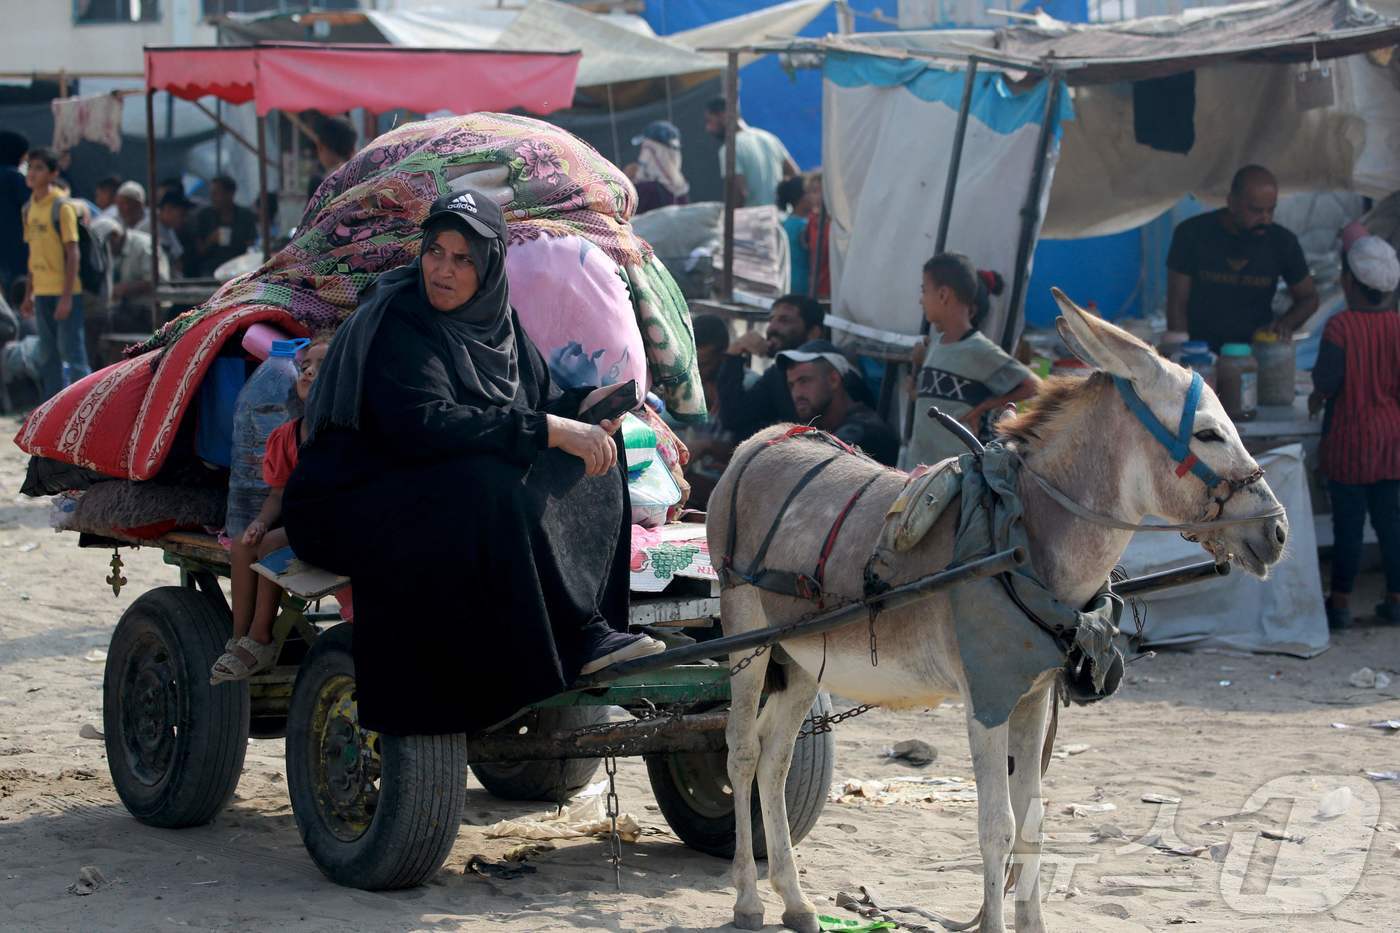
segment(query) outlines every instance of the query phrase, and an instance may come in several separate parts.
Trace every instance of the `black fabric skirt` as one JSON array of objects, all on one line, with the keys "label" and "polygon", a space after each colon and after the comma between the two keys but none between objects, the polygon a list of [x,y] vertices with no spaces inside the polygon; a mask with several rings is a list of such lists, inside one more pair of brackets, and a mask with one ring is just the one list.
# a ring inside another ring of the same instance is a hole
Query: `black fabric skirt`
[{"label": "black fabric skirt", "polygon": [[609,625],[625,631],[629,608],[630,512],[624,463],[606,477],[586,478],[580,459],[548,449],[527,470],[494,455],[465,454],[432,461],[394,464],[374,454],[351,432],[329,432],[304,449],[284,497],[284,522],[292,547],[301,559],[352,578],[355,610],[354,643],[359,718],[365,728],[396,735],[476,732],[505,720],[523,706],[566,690],[577,676],[588,647]]}]

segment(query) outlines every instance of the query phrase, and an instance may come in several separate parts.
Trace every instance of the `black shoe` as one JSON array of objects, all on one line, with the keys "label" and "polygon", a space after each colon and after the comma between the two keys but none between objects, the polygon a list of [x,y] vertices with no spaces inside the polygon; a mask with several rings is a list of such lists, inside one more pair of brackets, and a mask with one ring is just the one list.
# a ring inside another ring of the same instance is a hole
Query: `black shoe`
[{"label": "black shoe", "polygon": [[1342,630],[1350,628],[1352,624],[1352,617],[1350,609],[1346,607],[1337,607],[1327,602],[1325,609],[1330,631]]},{"label": "black shoe", "polygon": [[1375,607],[1375,614],[1378,621],[1384,624],[1400,624],[1400,604],[1388,600],[1380,603]]},{"label": "black shoe", "polygon": [[613,631],[607,634],[593,646],[590,658],[583,665],[580,671],[581,676],[591,674],[617,663],[656,654],[664,651],[666,647],[662,642],[642,634],[629,634]]}]

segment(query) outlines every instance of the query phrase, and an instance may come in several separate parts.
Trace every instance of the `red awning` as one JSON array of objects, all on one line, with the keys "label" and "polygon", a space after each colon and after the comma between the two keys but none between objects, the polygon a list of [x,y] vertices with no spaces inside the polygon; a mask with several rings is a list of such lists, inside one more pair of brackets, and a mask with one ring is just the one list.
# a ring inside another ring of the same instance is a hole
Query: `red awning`
[{"label": "red awning", "polygon": [[234,105],[254,101],[259,116],[272,110],[337,112],[362,107],[376,114],[400,108],[426,113],[441,110],[463,113],[520,109],[543,115],[572,106],[580,53],[413,49],[373,45],[328,45],[309,43],[281,43],[242,47],[146,48],[146,88],[165,91],[188,101],[211,95]]}]

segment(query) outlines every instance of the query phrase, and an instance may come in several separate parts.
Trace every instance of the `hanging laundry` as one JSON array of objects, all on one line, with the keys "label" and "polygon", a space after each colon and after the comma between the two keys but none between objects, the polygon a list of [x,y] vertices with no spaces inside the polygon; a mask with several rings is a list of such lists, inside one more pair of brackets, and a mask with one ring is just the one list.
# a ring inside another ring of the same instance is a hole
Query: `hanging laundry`
[{"label": "hanging laundry", "polygon": [[87,140],[104,145],[115,153],[120,152],[123,99],[118,94],[111,93],[88,96],[54,99],[51,103],[54,126],[53,147],[61,153],[70,150],[80,141]]}]

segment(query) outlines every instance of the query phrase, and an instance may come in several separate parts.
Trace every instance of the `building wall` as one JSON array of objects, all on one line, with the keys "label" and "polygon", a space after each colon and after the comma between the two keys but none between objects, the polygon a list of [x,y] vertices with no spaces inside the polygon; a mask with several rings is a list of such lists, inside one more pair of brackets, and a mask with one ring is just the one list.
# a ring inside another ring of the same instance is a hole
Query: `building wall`
[{"label": "building wall", "polygon": [[74,25],[72,0],[0,0],[0,9],[10,27],[0,32],[0,72],[141,72],[143,68],[142,49],[144,45],[214,44],[216,30],[200,23],[200,5],[198,0],[160,0],[160,22]]}]

